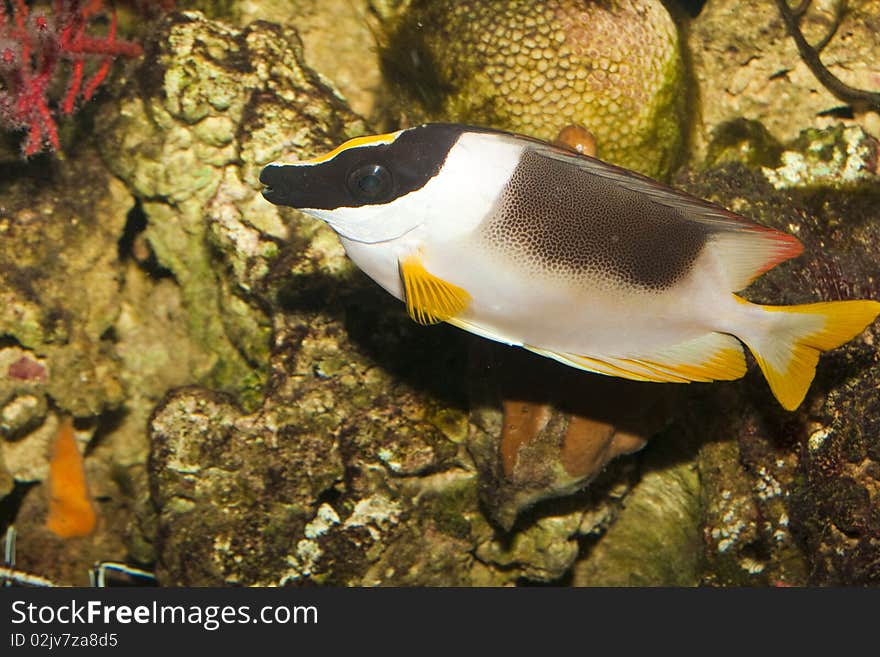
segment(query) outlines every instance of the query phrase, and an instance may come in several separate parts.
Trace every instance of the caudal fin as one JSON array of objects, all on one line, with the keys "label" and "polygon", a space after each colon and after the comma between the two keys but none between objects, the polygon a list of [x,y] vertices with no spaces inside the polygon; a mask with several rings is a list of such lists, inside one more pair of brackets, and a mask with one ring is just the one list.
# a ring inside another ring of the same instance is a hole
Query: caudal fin
[{"label": "caudal fin", "polygon": [[738,335],[747,345],[755,357],[774,394],[782,406],[788,410],[795,410],[803,400],[812,381],[820,353],[841,346],[864,330],[880,313],[880,302],[863,300],[827,302],[792,306],[758,306],[768,313],[767,321],[761,323],[764,330],[744,331],[744,335]]}]

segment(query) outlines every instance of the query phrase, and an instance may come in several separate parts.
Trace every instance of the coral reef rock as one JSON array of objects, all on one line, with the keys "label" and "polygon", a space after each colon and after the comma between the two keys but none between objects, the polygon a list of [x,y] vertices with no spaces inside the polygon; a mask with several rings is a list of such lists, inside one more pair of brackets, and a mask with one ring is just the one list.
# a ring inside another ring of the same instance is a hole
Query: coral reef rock
[{"label": "coral reef rock", "polygon": [[[875,111],[848,107],[821,84],[800,57],[796,45],[787,32],[775,2],[760,0],[709,0],[689,27],[687,41],[692,60],[701,109],[694,137],[698,157],[703,156],[716,128],[727,121],[744,118],[761,122],[776,140],[787,142],[795,138],[801,130],[810,127],[822,128],[838,122],[848,113],[856,111],[849,121],[863,124],[875,137],[880,137],[880,115]],[[809,43],[816,44],[839,23],[835,34],[821,52],[821,60],[830,72],[852,87],[876,92],[880,78],[880,31],[877,24],[880,7],[878,0],[851,0],[847,2],[814,2],[809,4],[801,26]]]},{"label": "coral reef rock", "polygon": [[323,76],[325,83],[337,89],[356,113],[371,119],[377,110],[377,96],[381,86],[381,75],[375,35],[378,29],[378,21],[369,5],[369,0],[189,0],[178,2],[180,9],[198,9],[212,19],[217,19],[243,27],[258,20],[292,26],[303,42],[303,54],[307,65]]},{"label": "coral reef rock", "polygon": [[[703,484],[704,532],[707,562],[705,582],[719,584],[798,584],[859,585],[880,583],[880,507],[878,467],[880,399],[877,395],[880,327],[876,321],[858,338],[820,359],[816,379],[803,405],[794,413],[785,413],[776,407],[759,375],[749,376],[740,384],[717,386],[718,392],[689,407],[697,413],[686,425],[700,428],[705,444],[697,459]],[[677,182],[692,193],[730,206],[762,223],[796,234],[806,247],[803,256],[763,276],[742,294],[753,301],[778,304],[853,298],[880,298],[880,264],[875,256],[880,246],[880,226],[875,218],[880,196],[877,178],[842,181],[847,159],[828,159],[840,168],[829,173],[820,187],[808,180],[802,185],[776,191],[764,172],[731,163],[701,174],[682,174]],[[810,160],[810,144],[845,144],[843,129],[833,127],[821,132],[808,131],[786,147]]]},{"label": "coral reef rock", "polygon": [[[283,240],[292,237],[279,213],[262,200],[257,179],[260,166],[287,153],[313,152],[364,129],[362,123],[302,60],[302,45],[294,30],[259,21],[242,30],[207,20],[196,12],[170,15],[152,41],[138,75],[140,83],[99,116],[110,136],[103,143],[103,157],[140,200],[145,219],[144,238],[160,266],[171,272],[180,287],[193,341],[203,347],[205,357],[196,367],[197,378],[224,389],[258,396],[268,352],[269,324],[262,307],[246,294],[266,273]],[[221,262],[228,275],[218,277],[215,270]]]},{"label": "coral reef rock", "polygon": [[[134,201],[121,182],[111,177],[95,151],[82,144],[75,155],[63,161],[39,161],[19,166],[0,185],[0,399],[0,492],[6,512],[14,514],[18,533],[18,565],[61,583],[86,583],[87,570],[98,559],[124,559],[131,554],[124,543],[135,534],[132,509],[146,503],[145,459],[148,451],[144,426],[147,411],[131,399],[146,396],[149,406],[151,386],[167,381],[161,376],[147,384],[129,369],[130,362],[120,347],[125,332],[120,328],[133,300],[128,287],[132,272],[118,245]],[[94,535],[68,542],[45,530],[50,447],[57,434],[60,417],[76,417],[80,444],[89,446],[85,461],[86,479],[97,504],[99,517],[104,518]],[[168,333],[161,338],[171,347],[175,346]]]},{"label": "coral reef rock", "polygon": [[414,0],[402,14],[388,21],[388,34],[382,55],[385,77],[402,100],[401,111],[409,121],[438,120],[493,126],[551,141],[565,124],[583,125],[596,135],[600,158],[657,177],[667,176],[680,156],[684,126],[684,77],[676,26],[662,3],[656,0],[623,0],[614,4],[573,0],[554,0],[539,3],[528,0],[457,1],[453,0]]}]

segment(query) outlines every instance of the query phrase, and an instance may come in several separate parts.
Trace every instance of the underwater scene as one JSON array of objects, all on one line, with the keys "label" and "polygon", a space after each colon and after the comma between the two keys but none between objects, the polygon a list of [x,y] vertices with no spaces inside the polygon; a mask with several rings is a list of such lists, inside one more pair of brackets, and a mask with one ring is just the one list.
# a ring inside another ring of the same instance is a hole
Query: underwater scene
[{"label": "underwater scene", "polygon": [[6,0],[0,0],[0,583],[15,586],[645,586],[772,587],[880,585],[880,188],[880,0]]}]

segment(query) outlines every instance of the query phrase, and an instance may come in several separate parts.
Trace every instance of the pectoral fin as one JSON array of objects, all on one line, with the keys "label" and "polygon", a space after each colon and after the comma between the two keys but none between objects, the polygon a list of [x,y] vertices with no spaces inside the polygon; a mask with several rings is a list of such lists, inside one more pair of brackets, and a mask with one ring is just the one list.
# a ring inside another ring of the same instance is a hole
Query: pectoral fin
[{"label": "pectoral fin", "polygon": [[408,313],[413,320],[424,325],[434,324],[454,318],[467,308],[471,298],[467,291],[428,272],[417,255],[412,255],[400,260],[399,267],[404,286],[406,304]]}]

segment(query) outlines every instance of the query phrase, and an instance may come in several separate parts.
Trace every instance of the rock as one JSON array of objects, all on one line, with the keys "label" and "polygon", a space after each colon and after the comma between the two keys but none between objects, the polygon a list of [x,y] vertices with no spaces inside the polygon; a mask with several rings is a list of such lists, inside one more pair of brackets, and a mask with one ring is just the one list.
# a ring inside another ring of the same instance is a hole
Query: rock
[{"label": "rock", "polygon": [[376,39],[377,22],[368,6],[368,0],[299,0],[276,3],[277,8],[272,12],[272,2],[241,2],[241,23],[260,19],[294,26],[303,41],[303,52],[306,63],[318,72],[341,93],[354,112],[369,118],[375,118],[378,112],[377,99],[382,83]]},{"label": "rock", "polygon": [[[103,339],[118,313],[119,268],[117,242],[132,202],[123,186],[109,176],[92,151],[68,163],[50,162],[48,170],[38,170],[36,163],[24,165],[20,174],[4,185],[0,218],[0,332],[16,342],[15,362],[10,361],[0,372],[0,396],[7,398],[16,391],[20,394],[48,394],[64,410],[78,416],[93,416],[118,405],[124,397],[116,363],[106,351]],[[90,179],[90,186],[79,185],[80,176]],[[44,373],[27,374],[24,370],[42,368]]]},{"label": "rock", "polygon": [[381,76],[375,35],[379,26],[367,0],[191,0],[177,3],[178,9],[199,10],[212,20],[217,20],[243,28],[258,20],[293,27],[302,40],[304,61],[322,76],[322,82],[337,90],[354,112],[368,118],[376,118],[378,93],[381,86]]},{"label": "rock", "polygon": [[[687,41],[700,100],[700,109],[694,142],[697,160],[702,159],[716,129],[730,120],[745,119],[761,122],[775,140],[782,142],[792,141],[804,128],[822,128],[838,123],[849,111],[854,113],[847,123],[860,124],[876,137],[880,137],[880,115],[864,108],[849,109],[820,83],[802,60],[792,39],[787,33],[775,3],[761,0],[708,0],[687,31]],[[877,91],[880,75],[880,62],[876,56],[880,46],[880,36],[876,24],[880,4],[875,0],[855,0],[850,2],[814,2],[809,5],[803,25],[805,35],[810,43],[818,43],[833,25],[844,4],[845,9],[835,36],[821,52],[821,59],[827,68],[844,82],[856,88]]]},{"label": "rock", "polygon": [[2,499],[9,495],[14,489],[15,483],[13,475],[8,470],[4,461],[3,452],[0,450],[0,499]]},{"label": "rock", "polygon": [[676,27],[662,3],[651,0],[626,0],[612,5],[565,0],[537,3],[526,0],[494,0],[490,2],[414,0],[398,18],[389,21],[387,40],[382,51],[382,66],[405,118],[412,123],[426,120],[468,123],[505,129],[552,141],[564,125],[583,125],[596,135],[599,158],[657,177],[665,177],[680,158],[684,128],[684,76]]},{"label": "rock", "polygon": [[[330,140],[335,142],[364,129],[363,123],[353,115],[316,74],[302,64],[302,45],[292,29],[260,22],[242,30],[211,21],[197,13],[169,15],[149,48],[138,74],[142,80],[100,117],[110,136],[102,142],[104,159],[142,201],[146,222],[144,234],[160,265],[172,272],[182,292],[190,336],[203,350],[201,362],[194,363],[196,377],[223,389],[248,392],[253,402],[259,394],[266,359],[269,323],[260,305],[245,295],[265,273],[278,253],[281,240],[291,238],[280,212],[262,201],[258,176],[260,166],[291,151],[300,155],[320,149]],[[218,278],[213,269],[224,259],[231,276]],[[313,233],[317,227],[310,223],[305,232]],[[134,140],[148,147],[134,148]]]},{"label": "rock", "polygon": [[[86,443],[94,432],[98,418],[118,412],[125,400],[125,383],[119,361],[113,351],[112,330],[120,311],[118,297],[123,273],[117,243],[133,201],[123,186],[106,171],[93,149],[85,145],[67,160],[24,163],[4,181],[0,195],[0,333],[6,337],[0,352],[0,455],[4,474],[22,485],[42,482],[48,473],[49,447],[56,434],[59,414],[83,419],[82,434]],[[45,517],[19,528],[20,539],[29,544],[28,526],[37,526]],[[18,499],[14,494],[7,505],[8,513],[18,511]],[[4,482],[2,497],[14,490]],[[31,554],[35,562],[42,553],[34,549]],[[142,455],[144,434],[141,430]]]},{"label": "rock", "polygon": [[572,581],[575,586],[694,586],[700,582],[702,572],[700,479],[691,459],[699,444],[682,444],[681,436],[666,434],[654,438],[655,442],[640,461],[641,477],[626,497],[616,519],[601,536],[592,540],[584,556],[574,567]]},{"label": "rock", "polygon": [[[248,415],[230,401],[204,390],[186,389],[167,399],[151,420],[152,443],[151,478],[159,511],[159,578],[165,584],[289,584],[468,583],[472,523],[478,523],[474,474],[462,466],[458,447],[424,419],[425,396],[394,379],[358,350],[335,321],[318,310],[279,328],[271,389],[262,407]],[[317,368],[324,355],[337,353],[346,355],[344,368],[330,377]],[[387,462],[390,449],[402,463],[421,462],[416,474],[398,474]],[[456,560],[443,568],[438,559]],[[410,434],[415,441],[399,440]]]},{"label": "rock", "polygon": [[[705,580],[719,584],[768,583],[858,585],[878,582],[880,561],[877,486],[878,402],[876,395],[879,327],[877,321],[858,338],[820,358],[816,379],[803,405],[794,414],[779,410],[757,372],[738,385],[738,397],[726,398],[721,394],[688,424],[702,428],[706,439],[736,438],[736,446],[706,447],[699,459],[704,485],[705,531],[710,567]],[[764,275],[742,294],[753,301],[777,304],[804,303],[817,300],[880,298],[880,269],[875,255],[880,244],[880,229],[873,219],[880,200],[876,178],[845,183],[800,186],[776,191],[762,172],[729,165],[701,174],[682,176],[678,182],[690,192],[736,209],[760,222],[795,234],[806,246],[803,256]],[[809,143],[837,143],[842,130],[832,127],[823,132],[808,131],[798,140],[803,158],[810,159]],[[824,180],[841,180],[845,159]]]},{"label": "rock", "polygon": [[869,183],[878,181],[878,160],[880,156],[880,145],[877,140],[867,134],[858,126],[845,127],[840,124],[830,129],[822,130],[806,130],[781,155],[781,165],[776,167],[763,167],[764,174],[775,188],[829,186],[840,188],[864,182]]}]

